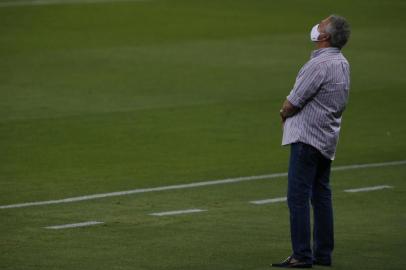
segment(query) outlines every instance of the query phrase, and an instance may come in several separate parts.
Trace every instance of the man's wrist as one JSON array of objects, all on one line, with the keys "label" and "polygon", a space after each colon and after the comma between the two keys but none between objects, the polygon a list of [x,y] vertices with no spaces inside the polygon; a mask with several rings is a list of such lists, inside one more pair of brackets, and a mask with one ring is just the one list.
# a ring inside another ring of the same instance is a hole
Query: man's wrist
[{"label": "man's wrist", "polygon": [[285,110],[281,109],[280,112],[280,116],[284,119],[288,118],[289,116],[287,112]]}]

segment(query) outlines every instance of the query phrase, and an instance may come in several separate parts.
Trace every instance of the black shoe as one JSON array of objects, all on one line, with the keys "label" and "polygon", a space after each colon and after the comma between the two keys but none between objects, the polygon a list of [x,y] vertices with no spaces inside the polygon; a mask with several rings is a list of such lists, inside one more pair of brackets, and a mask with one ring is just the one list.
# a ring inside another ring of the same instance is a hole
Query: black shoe
[{"label": "black shoe", "polygon": [[318,260],[313,260],[313,265],[328,266],[332,266],[332,263],[330,262],[325,262]]},{"label": "black shoe", "polygon": [[278,263],[272,264],[272,267],[289,268],[312,268],[312,264],[310,263],[304,262],[297,260],[291,256],[281,263]]}]

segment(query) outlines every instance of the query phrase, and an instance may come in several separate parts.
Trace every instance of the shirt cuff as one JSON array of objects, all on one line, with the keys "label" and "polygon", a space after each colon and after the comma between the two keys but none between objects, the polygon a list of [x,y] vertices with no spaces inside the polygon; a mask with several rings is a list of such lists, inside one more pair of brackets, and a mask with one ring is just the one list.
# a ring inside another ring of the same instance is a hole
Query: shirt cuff
[{"label": "shirt cuff", "polygon": [[301,108],[302,107],[304,103],[302,99],[293,93],[291,93],[287,96],[287,100],[295,107]]}]

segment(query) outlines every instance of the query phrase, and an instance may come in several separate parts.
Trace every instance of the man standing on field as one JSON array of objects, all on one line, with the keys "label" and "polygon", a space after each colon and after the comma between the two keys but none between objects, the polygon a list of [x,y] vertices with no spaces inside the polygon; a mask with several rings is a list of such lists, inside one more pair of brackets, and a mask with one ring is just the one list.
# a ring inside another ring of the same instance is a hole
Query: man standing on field
[{"label": "man standing on field", "polygon": [[[294,87],[283,104],[280,114],[284,126],[282,145],[290,145],[291,150],[288,177],[288,189],[287,196],[290,218],[291,241],[293,252],[283,263],[271,264],[275,267],[294,268],[311,268],[313,264],[329,266],[332,264],[332,253],[334,245],[333,218],[331,191],[329,182],[331,163],[335,156],[336,148],[339,136],[342,114],[346,106],[349,94],[350,76],[349,63],[340,51],[348,41],[350,34],[350,27],[345,18],[335,15],[331,15],[313,27],[310,37],[316,46],[309,61],[303,66],[298,75]],[[311,246],[310,209],[309,200],[313,207],[314,216],[313,239],[313,248]]]}]

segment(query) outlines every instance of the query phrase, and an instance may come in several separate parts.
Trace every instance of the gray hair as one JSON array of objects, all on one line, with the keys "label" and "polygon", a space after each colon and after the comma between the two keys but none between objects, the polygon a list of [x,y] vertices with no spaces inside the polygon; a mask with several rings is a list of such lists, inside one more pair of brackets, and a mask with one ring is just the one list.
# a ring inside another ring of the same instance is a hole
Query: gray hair
[{"label": "gray hair", "polygon": [[329,18],[329,22],[326,28],[326,32],[331,35],[330,43],[332,47],[336,47],[340,49],[344,47],[348,40],[351,32],[349,24],[345,18],[337,15],[331,15]]}]

